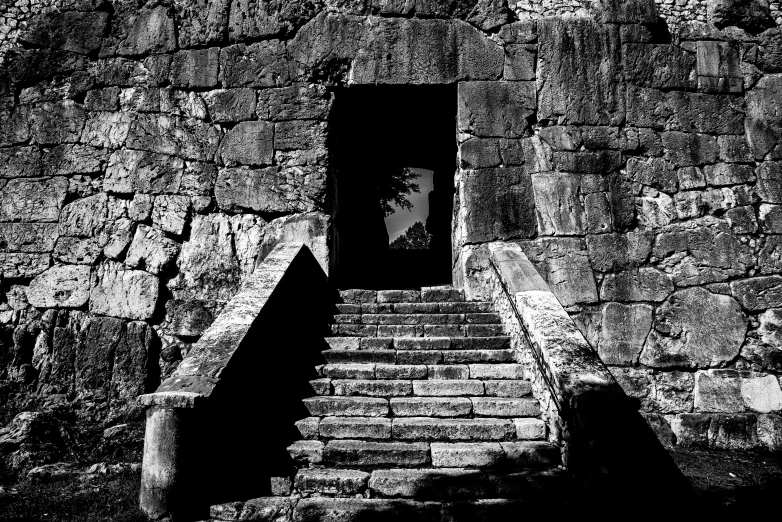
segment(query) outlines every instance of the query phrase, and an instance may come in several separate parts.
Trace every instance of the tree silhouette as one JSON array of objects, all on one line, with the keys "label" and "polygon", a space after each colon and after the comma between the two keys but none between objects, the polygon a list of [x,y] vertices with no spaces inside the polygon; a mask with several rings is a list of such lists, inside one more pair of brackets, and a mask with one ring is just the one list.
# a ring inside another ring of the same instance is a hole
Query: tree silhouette
[{"label": "tree silhouette", "polygon": [[427,232],[423,223],[419,221],[416,222],[407,229],[404,234],[400,236],[389,245],[389,249],[425,250],[430,248],[431,235]]},{"label": "tree silhouette", "polygon": [[381,170],[378,174],[378,191],[381,207],[384,212],[386,217],[392,215],[395,211],[394,205],[400,208],[410,211],[412,208],[412,203],[405,197],[414,192],[419,194],[420,188],[414,181],[419,178],[420,174],[414,172],[409,168],[404,167],[400,168],[386,168]]}]

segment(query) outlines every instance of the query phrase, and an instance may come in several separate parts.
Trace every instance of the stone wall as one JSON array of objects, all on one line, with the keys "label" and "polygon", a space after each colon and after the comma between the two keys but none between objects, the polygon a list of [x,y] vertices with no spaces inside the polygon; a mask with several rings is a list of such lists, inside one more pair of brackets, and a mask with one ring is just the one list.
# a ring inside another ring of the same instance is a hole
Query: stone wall
[{"label": "stone wall", "polygon": [[[351,0],[239,2],[224,0],[75,0],[29,14],[23,1],[2,44],[7,49],[0,76],[0,256],[4,297],[0,312],[5,334],[0,345],[0,377],[15,394],[10,409],[60,400],[102,421],[170,374],[258,261],[280,241],[305,241],[326,270],[333,262],[331,219],[337,211],[328,139],[335,91],[352,84],[457,84],[460,149],[454,236],[457,280],[480,292],[486,258],[481,246],[496,240],[517,240],[623,385],[644,401],[647,412],[684,442],[708,441],[742,446],[773,445],[779,419],[780,340],[775,332],[782,319],[782,263],[776,234],[782,230],[780,186],[780,33],[764,4],[715,0],[705,23],[661,26],[654,2],[597,2],[568,8],[579,16],[516,20],[527,7],[496,0]],[[139,355],[124,359],[122,346]]]},{"label": "stone wall", "polygon": [[[777,329],[782,317],[780,242],[780,130],[780,34],[769,15],[757,5],[744,3],[740,14],[726,1],[708,4],[708,23],[683,24],[669,41],[665,31],[678,28],[651,25],[656,18],[652,4],[637,4],[623,12],[606,6],[592,18],[562,17],[505,25],[498,35],[506,43],[506,83],[459,85],[460,165],[455,242],[463,247],[456,262],[457,279],[468,285],[474,295],[485,295],[486,251],[479,245],[496,240],[516,240],[628,393],[642,401],[642,409],[667,443],[779,448],[782,441],[782,392],[780,388],[782,345]],[[511,100],[516,112],[499,110]]]}]

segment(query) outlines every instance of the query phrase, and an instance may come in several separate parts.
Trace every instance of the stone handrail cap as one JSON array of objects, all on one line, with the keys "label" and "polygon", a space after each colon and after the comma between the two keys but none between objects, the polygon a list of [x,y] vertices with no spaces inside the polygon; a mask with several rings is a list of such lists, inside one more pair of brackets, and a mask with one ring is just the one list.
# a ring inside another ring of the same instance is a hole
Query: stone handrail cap
[{"label": "stone handrail cap", "polygon": [[169,408],[181,408],[185,409],[194,408],[206,398],[202,394],[193,392],[172,391],[168,392],[158,392],[139,396],[138,400],[141,405],[149,407],[154,406]]}]

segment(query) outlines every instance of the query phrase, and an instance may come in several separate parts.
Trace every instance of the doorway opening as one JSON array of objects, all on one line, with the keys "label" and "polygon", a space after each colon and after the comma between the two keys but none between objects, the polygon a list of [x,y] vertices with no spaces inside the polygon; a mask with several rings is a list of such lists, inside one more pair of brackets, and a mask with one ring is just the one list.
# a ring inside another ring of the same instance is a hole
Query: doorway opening
[{"label": "doorway opening", "polygon": [[456,86],[350,86],[336,92],[330,149],[336,170],[334,223],[336,228],[335,279],[339,288],[395,289],[416,288],[451,283],[451,230],[456,162]]}]

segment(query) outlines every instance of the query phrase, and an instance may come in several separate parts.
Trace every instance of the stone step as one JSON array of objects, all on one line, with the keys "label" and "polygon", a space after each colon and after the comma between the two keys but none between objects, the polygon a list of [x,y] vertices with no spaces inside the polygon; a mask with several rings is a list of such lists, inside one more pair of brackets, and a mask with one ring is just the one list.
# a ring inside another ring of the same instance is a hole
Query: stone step
[{"label": "stone step", "polygon": [[480,419],[446,419],[426,417],[396,418],[392,424],[392,437],[396,440],[433,441],[507,441],[514,440],[516,436],[516,429],[514,424],[511,420],[490,418]]},{"label": "stone step", "polygon": [[505,337],[502,324],[481,324],[441,325],[435,324],[413,325],[385,325],[363,324],[331,324],[330,329],[332,336],[361,337]]},{"label": "stone step", "polygon": [[511,349],[510,338],[506,336],[486,337],[376,337],[345,336],[334,336],[325,338],[330,349],[345,350],[371,350],[386,349],[409,350],[453,350],[457,351],[476,350],[491,351]]},{"label": "stone step", "polygon": [[331,440],[326,444],[322,454],[322,460],[324,464],[340,467],[418,467],[425,466],[431,463],[429,445],[422,442],[375,442],[355,440]]},{"label": "stone step", "polygon": [[[371,364],[329,364],[321,367],[321,373],[326,377],[309,382],[318,395],[332,395],[332,380],[436,380],[430,378],[432,368],[437,368],[437,365],[393,365]],[[485,392],[476,395],[482,395],[502,397],[522,397],[531,394],[531,382],[521,379],[472,379],[482,381],[485,385]],[[502,375],[514,374],[519,375],[517,370],[510,371],[501,369],[498,373]],[[482,369],[475,371],[476,374],[485,375],[486,371]],[[413,384],[413,395],[418,394]],[[477,365],[467,365],[468,368]],[[430,385],[417,385],[425,387]],[[473,390],[479,390],[475,386]]]},{"label": "stone step", "polygon": [[342,290],[339,292],[342,303],[354,304],[377,303],[422,302],[461,302],[465,301],[465,296],[463,290],[454,288],[450,286],[443,286],[441,287],[425,287],[420,290],[379,290],[379,291],[359,289],[352,289]]},{"label": "stone step", "polygon": [[[506,373],[510,371],[506,366],[518,366],[515,362],[515,352],[508,350],[405,350],[384,349],[359,350],[329,349],[322,352],[324,357],[329,364],[384,364],[391,365],[395,364],[406,365],[465,365],[465,371],[467,366],[503,366],[494,373]],[[453,369],[448,370],[444,369],[441,371],[458,371]],[[482,374],[492,370],[484,369]],[[496,377],[500,378],[513,378],[511,377]],[[489,377],[476,377],[480,378],[491,378]]]},{"label": "stone step", "polygon": [[[580,520],[578,508],[573,501],[573,489],[566,473],[553,471],[547,475],[542,472],[529,472],[523,476],[524,486],[515,488],[522,500],[513,497],[461,500],[457,498],[449,501],[417,500],[405,498],[336,498],[322,494],[302,498],[276,497],[262,497],[240,502],[233,502],[212,506],[210,513],[210,522],[236,521],[357,522],[461,522],[495,522],[501,520],[518,520],[521,515],[525,521],[552,516],[552,502],[556,502],[555,520]],[[340,482],[334,482],[334,487],[353,487],[347,478]],[[427,494],[431,490],[425,482],[420,484],[420,489]],[[489,477],[489,488],[497,491],[496,481]],[[314,483],[308,479],[307,485]],[[344,497],[352,497],[345,492]]]},{"label": "stone step", "polygon": [[319,436],[324,438],[345,439],[391,439],[392,435],[392,419],[384,418],[360,417],[327,417],[320,420],[318,427]]},{"label": "stone step", "polygon": [[317,396],[302,400],[305,406],[312,416],[349,416],[372,417],[382,417],[388,415],[390,410],[388,400],[382,398]]},{"label": "stone step", "polygon": [[423,303],[419,302],[417,303],[366,303],[356,304],[340,303],[336,304],[337,311],[342,314],[434,314],[438,313],[453,314],[466,314],[493,313],[494,309],[491,303],[487,302],[431,302]]},{"label": "stone step", "polygon": [[500,317],[494,313],[469,313],[465,314],[439,313],[395,313],[385,314],[381,313],[369,314],[343,314],[334,316],[335,324],[374,325],[452,325],[479,324],[500,324]]},{"label": "stone step", "polygon": [[529,441],[518,441],[514,442],[469,442],[453,443],[431,442],[431,452],[432,466],[450,468],[455,467],[502,468],[552,467],[559,464],[561,459],[559,448],[555,445],[547,442]]}]

